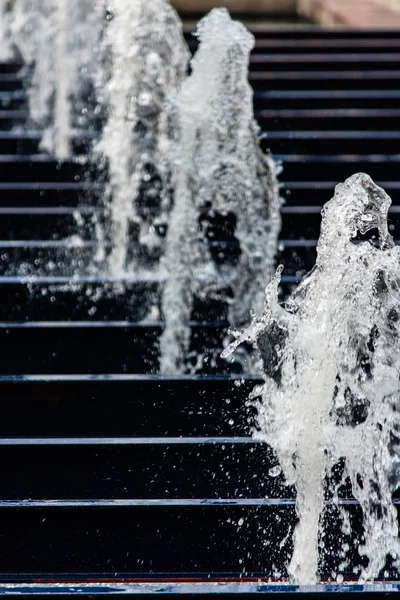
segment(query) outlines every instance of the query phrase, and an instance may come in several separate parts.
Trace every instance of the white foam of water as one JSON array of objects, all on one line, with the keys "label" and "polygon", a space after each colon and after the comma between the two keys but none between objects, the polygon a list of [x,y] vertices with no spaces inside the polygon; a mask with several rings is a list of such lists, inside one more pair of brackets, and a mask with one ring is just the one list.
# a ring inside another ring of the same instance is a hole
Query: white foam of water
[{"label": "white foam of water", "polygon": [[12,37],[25,62],[32,70],[30,86],[28,91],[30,115],[33,124],[44,130],[41,147],[58,158],[67,158],[71,153],[71,137],[73,132],[74,110],[80,98],[84,85],[93,75],[96,52],[103,27],[105,9],[103,0],[44,0],[39,3],[35,0],[15,0],[11,17],[11,31]]},{"label": "white foam of water", "polygon": [[[116,276],[126,269],[127,247],[130,237],[130,227],[136,223],[143,236],[141,240],[147,247],[156,242],[151,216],[141,214],[137,205],[140,185],[146,178],[146,169],[150,165],[161,178],[161,204],[167,201],[166,194],[168,167],[165,163],[169,132],[167,101],[169,95],[177,90],[186,75],[189,54],[182,33],[182,25],[176,13],[166,0],[138,0],[128,3],[124,0],[110,0],[108,7],[112,15],[105,35],[103,52],[110,55],[110,59],[98,81],[104,92],[101,102],[107,107],[107,121],[95,151],[108,165],[110,187],[109,191],[113,247],[109,262],[109,270]],[[150,220],[150,227],[146,227],[146,219]]]},{"label": "white foam of water", "polygon": [[54,8],[49,0],[38,5],[35,0],[16,0],[13,7],[11,22],[11,32],[13,40],[19,51],[25,64],[34,67],[29,92],[29,101],[30,117],[35,123],[47,125],[51,106],[51,101],[54,88],[54,70],[52,66],[53,51],[51,42],[53,34],[53,12]]},{"label": "white foam of water", "polygon": [[[262,310],[264,284],[273,274],[277,239],[280,228],[280,204],[275,167],[272,159],[261,152],[258,139],[258,129],[253,112],[253,93],[247,78],[250,52],[254,45],[254,38],[241,23],[232,21],[226,9],[215,9],[199,23],[198,34],[200,46],[192,62],[192,74],[185,82],[174,103],[177,117],[177,138],[173,163],[173,183],[175,200],[169,221],[164,267],[168,275],[163,297],[163,309],[166,325],[161,341],[161,372],[168,373],[182,371],[190,337],[188,326],[195,291],[194,272],[202,264],[202,268],[220,275],[235,289],[235,296],[230,309],[230,321],[240,324],[249,319],[250,307],[260,314]],[[205,254],[198,230],[199,213],[206,205],[212,213],[226,214],[232,211],[237,219],[236,234],[242,249],[239,265],[235,270],[219,270]]]},{"label": "white foam of water", "polygon": [[10,31],[9,12],[7,9],[7,0],[0,0],[0,60],[7,61],[11,59],[13,55],[11,44]]},{"label": "white foam of water", "polygon": [[[399,481],[393,476],[393,457],[399,435],[400,311],[400,249],[394,246],[387,228],[387,213],[391,200],[366,174],[357,174],[336,187],[335,197],[324,206],[316,266],[283,307],[278,304],[277,295],[281,269],[268,289],[264,315],[252,323],[223,354],[226,358],[243,340],[253,342],[259,350],[265,374],[265,381],[258,406],[259,437],[273,446],[277,453],[288,484],[295,484],[297,491],[297,512],[299,520],[295,530],[293,555],[288,571],[293,582],[307,586],[317,581],[320,523],[323,506],[325,477],[340,458],[345,457],[345,475],[351,479],[352,491],[362,508],[365,541],[358,551],[368,557],[368,566],[361,571],[360,581],[372,580],[384,568],[387,556],[400,557],[397,516],[392,500],[392,494]],[[361,237],[372,230],[376,231],[376,245],[367,240],[355,242],[355,236]]]}]

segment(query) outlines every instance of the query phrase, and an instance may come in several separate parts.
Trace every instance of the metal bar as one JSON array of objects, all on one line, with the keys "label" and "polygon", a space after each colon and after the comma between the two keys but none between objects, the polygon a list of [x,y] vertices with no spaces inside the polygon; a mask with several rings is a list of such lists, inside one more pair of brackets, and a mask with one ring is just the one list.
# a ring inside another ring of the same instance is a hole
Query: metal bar
[{"label": "metal bar", "polygon": [[28,115],[29,114],[25,111],[17,110],[0,110],[0,119],[14,120],[15,119],[26,119]]},{"label": "metal bar", "polygon": [[323,99],[332,99],[336,100],[349,99],[358,99],[362,100],[371,99],[400,99],[400,90],[271,90],[269,91],[255,91],[254,96],[255,99],[304,99],[310,100]]},{"label": "metal bar", "polygon": [[37,437],[27,438],[0,438],[0,447],[3,446],[113,446],[117,445],[132,446],[142,446],[157,445],[161,446],[184,445],[228,445],[257,444],[264,443],[247,436],[217,437],[194,437],[101,437],[41,438]]},{"label": "metal bar", "polygon": [[305,119],[342,118],[349,118],[356,119],[368,117],[372,119],[391,118],[400,118],[400,110],[396,109],[373,109],[351,108],[343,109],[301,109],[297,110],[289,109],[276,110],[266,109],[254,111],[257,119],[261,118],[268,119]]},{"label": "metal bar", "polygon": [[338,48],[346,52],[348,48],[354,48],[358,49],[367,48],[374,48],[386,50],[390,47],[400,48],[400,42],[399,37],[395,37],[396,34],[392,32],[391,37],[381,39],[361,38],[345,39],[341,38],[337,39],[326,38],[312,39],[257,39],[255,47],[257,49],[293,48],[295,50],[304,48],[313,50],[317,48],[323,50],[329,48],[337,49]]},{"label": "metal bar", "polygon": [[[99,508],[106,507],[110,508],[121,507],[135,508],[140,507],[153,508],[158,507],[162,508],[175,507],[229,507],[233,506],[246,507],[295,507],[296,503],[296,498],[186,498],[169,498],[157,499],[149,498],[137,499],[49,499],[8,500],[0,500],[0,509],[19,508]],[[329,500],[324,501],[324,506],[332,506],[349,507],[360,506],[360,504],[356,499],[350,498],[344,498],[337,501]],[[392,500],[395,506],[400,506],[400,498],[396,498]]]},{"label": "metal bar", "polygon": [[326,64],[333,63],[333,64],[354,62],[359,64],[366,63],[400,63],[400,53],[367,53],[363,54],[355,53],[337,53],[315,54],[311,53],[297,54],[288,53],[282,54],[255,54],[251,55],[250,64],[257,64],[261,63],[267,65],[281,63],[287,64],[290,63],[321,63]]},{"label": "metal bar", "polygon": [[[80,240],[76,242],[76,241],[67,239],[67,240],[56,241],[52,240],[42,240],[38,241],[32,240],[0,240],[0,249],[49,249],[53,250],[62,249],[69,249],[74,250],[100,248],[110,248],[114,246],[111,242],[85,241]],[[130,242],[129,247],[135,248],[140,246],[139,242]]]},{"label": "metal bar", "polygon": [[[99,508],[106,507],[110,508],[121,507],[135,508],[140,507],[153,508],[158,507],[162,508],[175,507],[229,507],[233,506],[246,507],[291,507],[295,506],[296,502],[294,498],[231,498],[227,499],[219,498],[214,499],[202,498],[195,499],[187,498],[172,498],[158,499],[147,498],[143,499],[82,499],[66,500],[62,499],[40,500],[0,500],[0,509],[19,508]],[[356,501],[346,500],[337,504],[341,506],[346,506],[359,505]]]},{"label": "metal bar", "polygon": [[23,191],[35,191],[40,190],[47,191],[64,191],[68,190],[73,191],[86,191],[99,190],[103,189],[102,184],[89,182],[82,182],[78,183],[72,182],[21,182],[23,183],[15,182],[0,182],[0,191],[20,190]]},{"label": "metal bar", "polygon": [[312,140],[321,139],[379,139],[396,140],[400,139],[400,131],[348,130],[343,131],[337,130],[309,130],[298,131],[272,131],[264,132],[267,139],[273,139],[282,140],[291,139],[314,139]]},{"label": "metal bar", "polygon": [[[0,285],[13,285],[17,284],[24,285],[72,285],[97,284],[101,285],[116,284],[152,285],[164,283],[167,277],[146,275],[146,277],[125,274],[118,277],[84,276],[0,276]],[[203,283],[214,283],[224,285],[230,285],[229,281],[222,278],[214,279],[198,276],[196,280]],[[296,283],[301,280],[298,277],[284,276],[281,279],[283,283]]]},{"label": "metal bar", "polygon": [[243,577],[235,582],[225,580],[221,581],[216,580],[212,577],[202,581],[186,582],[177,582],[173,577],[151,582],[130,583],[126,582],[122,583],[114,582],[103,583],[95,580],[90,583],[58,582],[46,583],[0,584],[0,595],[14,596],[21,598],[32,596],[38,597],[47,596],[58,596],[69,597],[86,595],[94,599],[98,596],[131,595],[152,595],[171,596],[178,595],[192,597],[207,595],[219,595],[228,596],[262,594],[278,596],[307,595],[324,596],[328,597],[339,592],[342,598],[347,598],[355,594],[380,595],[384,596],[400,592],[400,583],[386,580],[381,582],[364,584],[350,583],[341,584],[333,583],[323,583],[307,586],[295,586],[290,584],[283,579],[275,583],[269,577],[266,581],[262,576],[249,582],[244,574]]},{"label": "metal bar", "polygon": [[[67,239],[67,240],[56,241],[52,240],[9,240],[0,240],[0,249],[73,249],[79,250],[82,249],[105,248],[111,248],[115,246],[112,242],[88,241],[76,241]],[[205,245],[210,248],[219,248],[223,249],[230,248],[235,248],[239,246],[239,242],[235,242],[215,241],[211,242],[207,241]],[[141,246],[140,242],[129,242],[126,247],[133,248],[140,248]]]},{"label": "metal bar", "polygon": [[166,382],[193,382],[197,383],[206,382],[249,382],[257,384],[262,382],[259,376],[248,374],[224,374],[172,375],[166,376],[158,374],[114,374],[110,373],[96,374],[48,374],[36,374],[0,375],[0,384],[7,384],[11,383],[16,384],[41,383],[68,383],[121,382],[136,383],[157,382],[161,383]]},{"label": "metal bar", "polygon": [[[284,184],[282,189],[295,190],[303,190],[307,189],[314,190],[319,189],[323,190],[330,189],[333,191],[337,184],[337,182],[333,181],[309,182],[296,181],[292,181]],[[400,189],[400,181],[393,182],[384,182],[376,182],[379,186],[387,190],[395,190]]]},{"label": "metal bar", "polygon": [[17,73],[0,73],[0,83],[3,82],[13,82],[17,83],[23,81],[23,77],[22,77]]},{"label": "metal bar", "polygon": [[[27,130],[23,131],[9,131],[11,132],[0,131],[0,140],[27,140],[31,139],[35,140],[39,140],[42,138],[43,132],[39,130]],[[71,131],[71,139],[79,139],[92,138],[97,136],[98,132],[93,131],[89,130],[82,130],[76,129]],[[0,94],[0,101],[1,99],[1,92]]]},{"label": "metal bar", "polygon": [[[317,206],[286,206],[282,207],[281,212],[283,214],[321,214],[323,206]],[[388,213],[396,214],[400,214],[400,206],[391,206]]]},{"label": "metal bar", "polygon": [[[141,321],[137,322],[131,321],[20,321],[14,322],[0,321],[0,329],[70,329],[138,329],[148,329],[146,328],[160,329],[165,326],[165,322],[161,321]],[[188,325],[192,328],[224,328],[229,326],[228,321],[190,321]]]},{"label": "metal bar", "polygon": [[267,71],[251,71],[249,74],[250,81],[257,80],[261,81],[268,80],[293,80],[294,82],[305,80],[336,80],[340,79],[365,80],[392,80],[400,78],[400,71],[394,70],[367,70],[327,71],[321,71],[317,70],[309,71]]},{"label": "metal bar", "polygon": [[[52,163],[56,165],[82,165],[82,158],[75,157],[73,156],[67,159],[63,159],[59,160],[54,157],[47,154],[37,154],[30,155],[20,154],[0,154],[0,163],[26,163],[24,162],[33,163]],[[84,166],[88,166],[86,159],[84,160]]]},{"label": "metal bar", "polygon": [[11,100],[27,100],[27,95],[25,91],[21,91],[20,90],[16,91],[0,91],[0,103],[3,102],[8,102]]},{"label": "metal bar", "polygon": [[400,162],[400,154],[345,154],[333,155],[289,154],[274,154],[274,160],[287,163],[351,163],[357,162],[376,163],[395,163]]},{"label": "metal bar", "polygon": [[312,247],[316,247],[316,246],[318,242],[317,240],[282,240],[278,243],[285,247],[290,248],[306,247],[307,248]]},{"label": "metal bar", "polygon": [[71,207],[0,207],[0,215],[22,215],[26,216],[33,215],[64,215],[87,214],[91,215],[96,214],[98,215],[105,214],[105,209],[92,206],[82,206],[78,206],[70,208]]},{"label": "metal bar", "polygon": [[[307,40],[317,38],[336,37],[345,40],[350,37],[361,38],[367,38],[380,37],[384,39],[391,38],[397,35],[397,30],[389,28],[372,27],[366,28],[355,28],[342,25],[338,25],[333,28],[322,25],[309,25],[298,24],[290,26],[285,24],[265,23],[258,23],[256,22],[251,24],[251,29],[254,34],[280,38],[288,35],[292,39],[301,36],[306,36]],[[190,35],[193,31],[193,27],[185,23],[183,29],[185,35]]]},{"label": "metal bar", "polygon": [[[22,240],[4,241],[0,240],[0,249],[75,249],[79,250],[83,248],[114,247],[111,242],[84,241],[77,244],[71,243],[69,240],[65,241],[42,241]],[[311,247],[317,245],[317,240],[311,240],[300,239],[296,240],[280,240],[280,243],[288,247]],[[223,248],[228,247],[237,247],[239,243],[215,242],[209,244],[210,246]],[[128,247],[140,247],[140,242],[131,242]],[[392,206],[391,210],[395,212],[400,212],[400,207]],[[290,213],[291,207],[284,207],[280,210]],[[304,207],[292,207],[297,211],[301,212]],[[400,240],[395,240],[396,244],[400,244]],[[288,183],[285,187],[289,187],[293,184]],[[319,212],[322,207],[318,207]],[[314,209],[313,205],[310,209]]]},{"label": "metal bar", "polygon": [[0,276],[0,285],[4,284],[39,285],[74,285],[95,284],[104,285],[113,284],[132,283],[138,285],[158,284],[164,282],[165,278],[150,275],[137,277],[136,275],[124,274],[119,277],[105,276],[96,275],[76,276]]}]

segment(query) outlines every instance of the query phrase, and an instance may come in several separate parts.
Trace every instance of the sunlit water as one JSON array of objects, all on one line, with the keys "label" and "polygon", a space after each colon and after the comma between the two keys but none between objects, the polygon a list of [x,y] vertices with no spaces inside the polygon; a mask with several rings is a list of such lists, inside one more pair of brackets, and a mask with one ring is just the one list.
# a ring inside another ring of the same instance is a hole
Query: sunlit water
[{"label": "sunlit water", "polygon": [[128,248],[131,241],[139,241],[142,247],[151,249],[162,244],[162,236],[157,234],[157,226],[165,226],[171,200],[169,185],[170,170],[169,159],[169,145],[173,131],[169,106],[169,97],[176,93],[186,76],[189,57],[189,52],[183,37],[182,24],[173,8],[164,0],[138,0],[128,3],[124,0],[111,0],[108,4],[110,18],[102,45],[103,67],[98,80],[99,98],[106,114],[106,122],[94,152],[96,162],[103,161],[109,175],[107,190],[110,214],[109,232],[113,247],[108,263],[108,269],[115,277],[126,271],[140,269],[140,263],[128,261]]},{"label": "sunlit water", "polygon": [[[182,372],[185,368],[185,359],[190,337],[188,325],[192,310],[194,294],[201,288],[204,296],[207,285],[214,292],[230,285],[234,292],[229,311],[230,321],[238,325],[249,321],[251,308],[260,316],[262,309],[264,284],[272,277],[278,236],[280,229],[280,204],[275,165],[270,157],[263,154],[259,146],[258,130],[253,111],[253,92],[248,82],[249,55],[254,45],[254,37],[240,22],[232,21],[226,9],[215,9],[199,23],[197,34],[200,45],[191,63],[191,73],[173,103],[176,116],[176,140],[172,147],[172,181],[174,192],[174,203],[170,216],[163,264],[167,277],[163,295],[163,312],[166,324],[161,340],[161,371],[165,373]],[[230,213],[236,221],[236,238],[241,250],[239,261],[235,266],[223,264],[219,265],[212,260],[198,226],[200,214],[227,217]]]},{"label": "sunlit water", "polygon": [[[74,248],[95,235],[97,246],[90,261],[78,259],[65,268],[78,274],[82,267],[89,273],[117,277],[149,275],[167,283],[161,289],[161,316],[157,307],[149,307],[149,313],[165,319],[166,327],[160,343],[162,372],[185,372],[190,335],[189,323],[195,294],[201,290],[204,299],[216,295],[229,304],[229,320],[238,326],[249,321],[251,310],[261,314],[264,283],[273,276],[275,255],[280,225],[280,202],[274,161],[259,147],[259,131],[253,115],[253,93],[248,81],[249,55],[255,40],[242,24],[232,21],[226,9],[214,10],[199,26],[200,47],[192,62],[192,74],[188,76],[189,50],[184,38],[180,19],[167,0],[137,0],[128,3],[124,0],[44,0],[39,6],[35,0],[15,0],[10,21],[13,40],[24,61],[28,87],[30,124],[44,131],[40,148],[61,159],[68,158],[74,153],[73,139],[85,131],[96,138],[89,146],[88,175],[104,185],[101,205],[105,217],[95,217],[89,222],[76,212],[77,231],[71,242]],[[227,265],[208,250],[204,222],[216,217],[235,220],[234,234],[239,258]],[[232,290],[232,298],[228,297],[226,290]]]},{"label": "sunlit water", "polygon": [[13,41],[24,62],[27,75],[28,86],[29,112],[31,125],[43,130],[41,148],[58,158],[63,159],[70,158],[72,151],[72,138],[78,127],[84,104],[83,97],[94,74],[98,46],[104,25],[105,8],[102,0],[43,0],[39,3],[35,0],[15,0],[10,16],[10,28]]},{"label": "sunlit water", "polygon": [[[335,196],[324,208],[316,266],[283,307],[278,302],[280,270],[268,288],[264,311],[264,286],[271,280],[280,225],[280,204],[275,163],[260,150],[248,76],[249,55],[255,40],[242,24],[231,20],[225,9],[214,9],[197,28],[200,45],[187,76],[189,54],[179,18],[166,0],[110,0],[107,5],[101,0],[15,0],[11,15],[5,12],[5,1],[0,0],[0,55],[9,58],[13,44],[28,67],[30,123],[43,130],[42,148],[60,159],[72,156],[74,135],[91,122],[84,115],[92,109],[106,121],[90,155],[100,177],[105,175],[108,222],[98,229],[98,240],[111,239],[112,251],[101,267],[114,277],[142,272],[150,263],[143,256],[156,257],[153,276],[167,279],[162,291],[162,311],[166,324],[160,343],[162,373],[184,373],[190,339],[189,323],[195,295],[215,295],[229,303],[228,318],[237,328],[248,323],[251,309],[255,314],[252,323],[223,354],[226,359],[242,342],[252,342],[259,352],[266,383],[252,395],[258,409],[258,438],[274,446],[288,485],[296,485],[298,522],[294,535],[294,551],[288,569],[292,582],[307,585],[317,582],[323,549],[321,531],[328,482],[334,466],[344,459],[344,473],[329,492],[337,503],[347,481],[363,511],[364,537],[357,550],[368,559],[358,575],[363,582],[379,576],[390,557],[396,567],[400,553],[396,512],[391,496],[398,483],[399,403],[400,255],[387,231],[388,196],[364,174],[357,174],[336,188]],[[238,260],[231,264],[215,261],[208,247],[203,221],[210,222],[217,216],[235,221],[235,239],[240,248]],[[347,513],[341,508],[344,534],[351,526]],[[142,249],[132,260],[128,252],[133,241]],[[341,571],[348,569],[347,548],[343,545]],[[375,240],[365,238],[375,231]],[[226,287],[234,292],[228,299]]]},{"label": "sunlit water", "polygon": [[[363,513],[364,537],[357,550],[369,560],[359,575],[361,582],[376,578],[384,567],[389,556],[396,563],[400,554],[397,515],[391,496],[398,483],[395,470],[400,421],[399,417],[400,329],[400,251],[388,233],[387,220],[390,198],[364,174],[357,174],[336,187],[334,198],[324,206],[316,266],[283,307],[277,303],[281,269],[268,287],[263,317],[255,319],[249,329],[237,334],[237,339],[225,353],[227,357],[241,342],[250,341],[257,347],[263,364],[265,383],[261,390],[255,390],[253,397],[262,396],[257,402],[259,431],[255,435],[272,445],[276,451],[288,485],[296,485],[298,522],[294,535],[294,551],[288,570],[293,582],[305,585],[317,582],[319,553],[323,552],[320,534],[326,478],[340,458],[346,461],[342,479],[333,491],[334,500],[340,487],[349,477],[354,497],[360,502]],[[342,509],[343,532],[349,531],[350,521]],[[348,547],[343,546],[342,570],[346,572]],[[368,233],[374,240],[365,239]]]},{"label": "sunlit water", "polygon": [[10,25],[9,12],[7,9],[7,0],[0,0],[0,60],[5,61],[9,60],[13,57],[10,31]]}]

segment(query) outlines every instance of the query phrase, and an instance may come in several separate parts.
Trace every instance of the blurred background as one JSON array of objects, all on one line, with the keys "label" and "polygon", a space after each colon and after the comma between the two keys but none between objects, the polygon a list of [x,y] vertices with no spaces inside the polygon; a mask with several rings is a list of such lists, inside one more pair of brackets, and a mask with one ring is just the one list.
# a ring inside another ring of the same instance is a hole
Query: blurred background
[{"label": "blurred background", "polygon": [[286,23],[307,22],[329,26],[345,26],[366,28],[373,27],[400,27],[400,0],[223,0],[172,0],[172,4],[176,7],[183,17],[187,19],[202,16],[214,7],[224,5],[234,14],[239,15],[243,18],[258,19]]}]

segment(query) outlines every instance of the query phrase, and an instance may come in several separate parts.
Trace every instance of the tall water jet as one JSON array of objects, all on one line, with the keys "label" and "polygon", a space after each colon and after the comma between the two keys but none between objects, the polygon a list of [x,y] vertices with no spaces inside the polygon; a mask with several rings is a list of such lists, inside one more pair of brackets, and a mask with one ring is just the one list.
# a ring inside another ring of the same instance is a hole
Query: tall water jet
[{"label": "tall water jet", "polygon": [[29,68],[29,87],[28,91],[29,107],[29,114],[31,121],[41,128],[47,127],[49,123],[54,86],[54,79],[55,75],[52,63],[54,53],[52,47],[53,25],[53,15],[54,7],[50,1],[40,3],[40,7],[35,0],[16,0],[13,9],[11,24],[11,31],[13,40],[21,56],[27,71]]},{"label": "tall water jet", "polygon": [[0,0],[0,60],[4,61],[12,59],[12,53],[10,33],[10,28],[9,15],[8,4],[7,0]]},{"label": "tall water jet", "polygon": [[94,77],[97,50],[104,24],[105,9],[103,0],[44,0],[39,3],[35,0],[15,0],[11,22],[11,32],[14,41],[30,74],[28,90],[30,119],[33,125],[43,130],[41,147],[58,158],[63,159],[71,156],[71,138],[75,129],[79,124],[82,99],[86,92],[87,83]]},{"label": "tall water jet", "polygon": [[[248,330],[237,334],[237,340],[223,353],[226,358],[242,341],[252,342],[259,351],[265,376],[264,387],[253,391],[253,399],[258,407],[258,438],[270,444],[276,451],[288,485],[296,485],[298,522],[294,534],[294,551],[288,570],[292,581],[299,584],[312,584],[318,580],[318,563],[324,552],[322,527],[325,493],[331,493],[336,502],[345,482],[351,482],[352,494],[359,503],[363,514],[363,542],[357,542],[360,555],[366,563],[357,567],[360,581],[373,580],[384,569],[387,559],[399,562],[400,553],[397,514],[391,497],[399,482],[393,471],[394,458],[398,451],[400,424],[400,392],[399,385],[400,363],[400,249],[394,245],[387,227],[387,215],[391,200],[366,174],[355,175],[336,187],[334,198],[324,206],[316,266],[282,308],[278,303],[279,269],[274,282],[267,287],[267,298],[263,317],[254,319]],[[345,464],[343,477],[332,491],[325,486],[334,466],[341,459]],[[342,550],[342,571],[351,567],[346,554],[349,550],[345,545]],[[343,511],[344,529],[350,524]]]},{"label": "tall water jet", "polygon": [[166,156],[170,132],[168,110],[168,97],[178,90],[187,73],[189,54],[182,32],[182,25],[175,11],[166,0],[137,0],[131,3],[124,0],[111,0],[108,5],[110,17],[104,41],[104,54],[110,57],[98,84],[105,89],[101,103],[106,106],[107,120],[100,139],[95,148],[98,162],[103,160],[108,169],[111,227],[113,249],[109,259],[109,271],[117,276],[127,268],[127,251],[129,243],[134,238],[133,229],[139,230],[139,242],[148,247],[158,244],[160,240],[155,233],[157,219],[162,223],[170,201],[168,189],[169,170]]},{"label": "tall water jet", "polygon": [[[208,278],[218,279],[235,289],[229,315],[231,322],[240,325],[249,320],[251,307],[260,315],[262,311],[265,282],[273,276],[274,260],[280,226],[280,203],[275,165],[270,157],[263,154],[259,145],[258,130],[253,111],[253,92],[248,82],[249,55],[254,45],[254,37],[241,23],[232,21],[226,9],[215,9],[199,23],[197,34],[201,45],[191,63],[192,71],[174,102],[177,124],[177,140],[172,151],[174,204],[169,220],[164,266],[167,278],[163,294],[163,311],[166,324],[161,340],[161,371],[165,373],[182,372],[190,336],[188,327],[196,285],[196,269],[201,266]],[[235,268],[226,270],[214,263],[207,252],[199,228],[199,215],[206,213],[210,216],[232,214],[237,222],[235,234],[241,249],[241,256]]]}]

